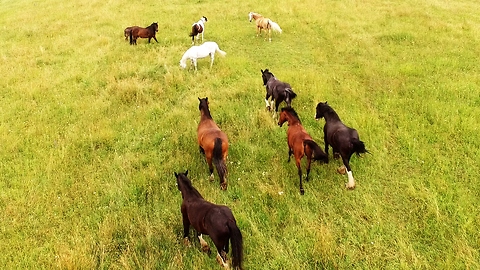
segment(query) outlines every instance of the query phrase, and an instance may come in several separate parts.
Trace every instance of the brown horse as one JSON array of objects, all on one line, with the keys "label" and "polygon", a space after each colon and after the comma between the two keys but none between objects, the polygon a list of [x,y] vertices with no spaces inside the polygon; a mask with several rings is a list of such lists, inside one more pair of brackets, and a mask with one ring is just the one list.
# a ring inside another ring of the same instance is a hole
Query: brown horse
[{"label": "brown horse", "polygon": [[158,44],[158,40],[156,38],[156,32],[158,32],[158,23],[155,22],[146,28],[138,27],[131,28],[130,35],[130,44],[133,45],[137,45],[137,40],[139,37],[142,38],[148,38],[148,42],[149,44],[152,37]]},{"label": "brown horse", "polygon": [[195,41],[195,37],[197,37],[197,42],[198,40],[198,35],[201,34],[202,40],[203,43],[204,32],[205,28],[205,24],[208,20],[204,15],[200,20],[192,25],[191,32],[189,35],[192,39],[192,45],[194,45]]},{"label": "brown horse", "polygon": [[227,136],[217,125],[212,118],[209,109],[208,97],[202,99],[198,98],[199,102],[200,120],[197,130],[198,144],[199,144],[200,152],[205,155],[209,168],[211,182],[214,179],[212,161],[215,166],[220,179],[220,186],[223,191],[227,189],[226,173],[227,174],[226,160],[228,153],[228,140]]},{"label": "brown horse", "polygon": [[328,146],[331,145],[333,149],[334,156],[337,157],[340,153],[344,166],[338,169],[338,172],[345,174],[345,169],[348,177],[348,181],[346,185],[347,189],[355,189],[355,182],[349,163],[351,157],[355,152],[358,156],[362,153],[368,153],[363,142],[359,140],[358,131],[343,124],[338,115],[326,102],[324,103],[321,102],[317,104],[315,119],[325,118],[324,132],[325,148],[326,153],[328,156]]},{"label": "brown horse", "polygon": [[300,181],[300,194],[303,195],[304,191],[302,183],[302,179],[301,160],[303,156],[307,157],[306,177],[305,180],[308,181],[310,170],[311,160],[317,160],[325,162],[323,163],[328,163],[328,155],[326,155],[318,145],[306,131],[302,125],[298,116],[294,109],[290,107],[286,107],[281,109],[278,125],[281,127],[286,122],[288,122],[287,141],[289,150],[288,153],[288,163],[292,154],[294,155]]},{"label": "brown horse", "polygon": [[260,34],[263,29],[266,33],[266,40],[268,36],[269,41],[271,41],[271,30],[281,33],[282,33],[282,30],[278,24],[269,19],[264,17],[260,14],[253,12],[249,12],[249,21],[255,20],[257,32],[257,38]]},{"label": "brown horse", "polygon": [[177,187],[181,192],[183,200],[181,207],[181,211],[183,220],[184,236],[184,244],[189,244],[188,238],[190,225],[199,233],[198,237],[203,251],[210,253],[210,249],[206,241],[202,238],[202,234],[209,235],[217,249],[217,254],[216,258],[221,266],[228,268],[227,259],[227,255],[229,251],[229,241],[231,242],[232,248],[232,265],[234,269],[241,269],[243,253],[243,240],[241,232],[237,226],[236,221],[230,209],[226,206],[214,204],[205,200],[202,196],[192,185],[191,181],[187,176],[188,170],[184,173],[174,173],[177,180]]},{"label": "brown horse", "polygon": [[124,34],[126,42],[128,40],[132,29],[139,27],[140,26],[131,26],[126,28],[125,27]]}]

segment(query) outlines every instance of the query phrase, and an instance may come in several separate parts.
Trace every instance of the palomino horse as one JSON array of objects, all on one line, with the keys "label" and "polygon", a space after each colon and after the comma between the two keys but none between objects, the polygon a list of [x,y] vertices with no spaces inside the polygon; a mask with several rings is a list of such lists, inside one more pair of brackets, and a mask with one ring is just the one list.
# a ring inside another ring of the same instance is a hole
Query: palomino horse
[{"label": "palomino horse", "polygon": [[206,241],[202,238],[202,234],[209,235],[217,249],[217,254],[216,258],[220,265],[228,269],[227,259],[227,255],[229,251],[229,241],[231,242],[232,250],[232,265],[234,269],[241,269],[243,253],[243,240],[241,232],[237,226],[236,221],[230,209],[226,206],[214,204],[205,200],[199,192],[192,185],[191,181],[187,176],[188,170],[184,173],[174,173],[177,180],[177,186],[182,195],[182,200],[181,211],[183,220],[184,236],[184,244],[190,243],[188,239],[190,224],[199,233],[198,237],[203,251],[210,253],[210,249]]},{"label": "palomino horse", "polygon": [[137,40],[139,37],[142,38],[148,38],[148,42],[149,44],[152,37],[158,44],[158,40],[156,38],[156,32],[158,32],[158,23],[155,22],[146,28],[138,27],[131,28],[130,35],[130,44],[133,45],[137,45]]},{"label": "palomino horse", "polygon": [[368,153],[363,142],[359,140],[358,131],[343,124],[338,115],[325,101],[325,103],[319,102],[316,107],[316,112],[315,119],[325,118],[324,133],[325,151],[328,156],[328,145],[332,145],[334,156],[338,157],[338,153],[341,156],[344,166],[339,168],[338,170],[341,174],[345,174],[345,167],[348,177],[348,182],[346,185],[347,189],[355,189],[355,182],[349,163],[351,157],[355,152],[358,156],[361,153]]},{"label": "palomino horse", "polygon": [[218,52],[221,56],[225,56],[227,52],[221,51],[217,43],[213,42],[206,42],[201,45],[195,46],[193,46],[186,51],[182,57],[180,61],[180,65],[182,68],[186,68],[187,64],[186,62],[188,58],[189,59],[190,59],[195,70],[197,70],[197,59],[200,58],[204,58],[208,56],[210,56],[211,59],[210,64],[210,69],[213,65],[213,64],[215,56],[215,52]]},{"label": "palomino horse", "polygon": [[[291,87],[290,84],[283,82],[279,80],[267,69],[261,70],[263,82],[263,84],[266,88],[266,98],[265,96],[266,107],[270,110],[275,100],[275,109],[273,115],[274,118],[278,110],[279,104],[284,100],[287,106],[287,107],[291,107],[291,102],[296,96]],[[271,97],[271,103],[267,100]]]},{"label": "palomino horse", "polygon": [[287,141],[289,150],[288,153],[288,163],[292,154],[294,155],[300,181],[300,194],[303,195],[304,191],[302,183],[302,179],[301,160],[303,156],[307,157],[306,177],[305,180],[308,181],[310,170],[311,160],[317,160],[325,162],[323,163],[328,163],[328,157],[306,131],[302,125],[298,115],[292,107],[281,108],[278,124],[281,128],[284,122],[288,122]]},{"label": "palomino horse", "polygon": [[282,30],[278,24],[269,19],[264,17],[260,14],[254,12],[250,12],[249,15],[249,19],[250,23],[254,18],[256,24],[257,32],[257,37],[260,35],[262,30],[265,30],[266,34],[266,40],[267,36],[270,42],[271,40],[271,30],[281,33],[282,33]]},{"label": "palomino horse", "polygon": [[125,28],[124,32],[125,40],[127,41],[129,38],[131,30],[135,28],[137,28],[140,26],[132,26]]},{"label": "palomino horse", "polygon": [[211,182],[214,179],[212,161],[217,171],[220,181],[220,186],[223,191],[227,189],[226,173],[227,174],[226,160],[228,153],[228,140],[227,136],[217,125],[212,118],[209,107],[208,97],[202,99],[198,98],[199,102],[200,120],[197,130],[197,136],[200,152],[204,154],[209,167],[210,177]]},{"label": "palomino horse", "polygon": [[191,32],[189,35],[192,39],[192,45],[194,45],[195,41],[195,37],[197,37],[197,42],[198,40],[198,35],[201,34],[202,39],[202,43],[203,41],[205,27],[204,23],[208,21],[206,17],[204,15],[200,20],[192,25]]}]

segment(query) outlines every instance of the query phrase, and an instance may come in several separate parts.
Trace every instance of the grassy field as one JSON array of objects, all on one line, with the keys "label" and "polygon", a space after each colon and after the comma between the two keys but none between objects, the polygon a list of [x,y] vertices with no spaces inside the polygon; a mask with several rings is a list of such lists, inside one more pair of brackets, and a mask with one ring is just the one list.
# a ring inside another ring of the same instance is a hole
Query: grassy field
[{"label": "grassy field", "polygon": [[[479,121],[480,109],[480,2],[469,0],[384,1],[284,0],[261,3],[254,1],[125,1],[0,0],[0,142],[0,265],[7,269],[220,269],[213,255],[202,254],[197,240],[189,247],[182,245],[181,196],[175,184],[174,172],[188,171],[193,183],[207,200],[231,207],[244,237],[244,268],[254,269],[480,269]],[[295,162],[287,163],[286,127],[279,128],[265,107],[260,69],[269,68],[278,78],[291,84],[298,96],[292,103],[307,130],[323,148],[323,120],[314,121],[316,103],[327,100],[346,124],[356,128],[371,154],[352,158],[351,164],[358,187],[352,191],[345,190],[346,177],[337,173],[338,160],[312,166],[311,180],[304,184],[305,196],[300,196]],[[198,97],[209,97],[212,117],[230,138],[228,191],[221,191],[217,182],[208,182],[208,168],[196,145],[196,130],[199,120]],[[199,60],[199,71],[183,70],[177,65],[184,51],[190,47],[189,27],[202,16],[207,16],[205,40],[216,41],[228,55],[217,58],[211,70],[207,59]],[[271,43],[255,37],[254,23],[248,23],[248,11],[256,11],[279,23],[284,33],[273,35]],[[138,46],[130,46],[123,38],[123,28],[133,25],[147,26],[156,20],[159,24],[158,43],[138,39]]]}]

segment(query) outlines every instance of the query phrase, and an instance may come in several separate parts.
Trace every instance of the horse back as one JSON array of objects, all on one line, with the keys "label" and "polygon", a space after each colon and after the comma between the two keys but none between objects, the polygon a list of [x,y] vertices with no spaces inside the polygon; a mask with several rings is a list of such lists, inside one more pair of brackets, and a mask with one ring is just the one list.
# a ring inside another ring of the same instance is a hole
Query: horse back
[{"label": "horse back", "polygon": [[211,144],[212,149],[213,148],[214,142],[215,139],[218,138],[222,139],[222,143],[226,143],[228,148],[228,139],[226,135],[217,125],[212,119],[208,119],[206,120],[202,120],[197,129],[197,133],[198,141],[199,145],[203,147],[203,146],[207,144]]},{"label": "horse back", "polygon": [[235,221],[233,214],[230,209],[226,206],[222,205],[214,205],[208,212],[205,217],[205,226],[211,228],[215,228],[217,236],[219,234],[229,235],[230,234],[228,226],[228,221],[231,220]]},{"label": "horse back", "polygon": [[308,140],[313,140],[311,137],[303,127],[302,125],[296,125],[292,126],[289,126],[288,130],[287,131],[287,138],[289,146],[295,151],[296,147],[299,151],[301,148],[303,153],[303,141]]}]

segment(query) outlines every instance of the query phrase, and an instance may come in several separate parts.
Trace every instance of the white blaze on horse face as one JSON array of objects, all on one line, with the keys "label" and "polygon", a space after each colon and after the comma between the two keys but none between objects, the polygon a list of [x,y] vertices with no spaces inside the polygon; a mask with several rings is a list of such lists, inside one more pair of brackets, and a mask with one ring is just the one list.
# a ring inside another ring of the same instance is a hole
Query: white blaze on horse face
[{"label": "white blaze on horse face", "polygon": [[347,171],[348,181],[346,185],[346,188],[349,189],[354,189],[355,187],[355,182],[353,176],[352,171]]}]

